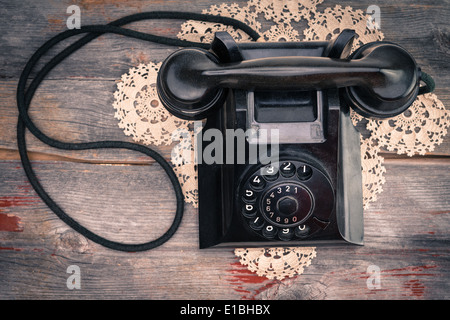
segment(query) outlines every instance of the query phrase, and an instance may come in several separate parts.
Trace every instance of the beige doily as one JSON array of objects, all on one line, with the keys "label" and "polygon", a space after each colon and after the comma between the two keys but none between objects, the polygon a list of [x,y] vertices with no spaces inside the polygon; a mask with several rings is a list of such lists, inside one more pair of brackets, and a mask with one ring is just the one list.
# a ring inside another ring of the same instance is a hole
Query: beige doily
[{"label": "beige doily", "polygon": [[[179,143],[174,146],[171,153],[171,161],[174,166],[174,170],[180,182],[184,196],[185,201],[192,204],[196,209],[198,206],[198,179],[196,163],[194,157],[195,145],[194,141],[196,134],[200,132],[202,128],[201,126],[193,126],[190,130],[182,129],[178,129],[173,135],[173,141],[179,141]],[[195,124],[199,124],[198,120]]]},{"label": "beige doily", "polygon": [[114,100],[113,107],[116,109],[115,116],[119,121],[119,127],[123,129],[125,134],[132,137],[137,142],[141,142],[148,145],[172,144],[172,132],[183,129],[188,131],[189,122],[172,116],[162,105],[158,97],[156,89],[156,83],[157,73],[161,64],[150,63],[145,65],[141,64],[138,66],[130,69],[128,73],[122,75],[121,80],[117,85],[117,89],[114,94]]},{"label": "beige doily", "polygon": [[378,154],[379,148],[376,142],[372,138],[364,139],[361,136],[361,157],[362,171],[364,174],[362,175],[363,199],[364,209],[368,208],[370,202],[376,201],[377,195],[383,191],[382,186],[385,182],[384,174],[386,171],[385,167],[383,166],[384,158]]},{"label": "beige doily", "polygon": [[314,247],[286,247],[284,248],[239,248],[235,249],[235,255],[240,258],[240,263],[247,266],[250,271],[255,272],[260,276],[275,279],[282,280],[286,277],[292,277],[303,273],[305,267],[309,266],[311,264],[311,260],[317,255]]},{"label": "beige doily", "polygon": [[[443,104],[435,94],[430,93],[419,96],[409,109],[397,116],[386,120],[367,119],[368,121],[366,128],[371,131],[371,138],[377,140],[379,146],[387,150],[397,152],[397,154],[406,154],[411,157],[416,154],[423,155],[434,150],[435,146],[441,144],[450,124],[450,112],[446,110]],[[355,114],[355,122],[359,121],[363,118]]]},{"label": "beige doily", "polygon": [[274,0],[273,1],[267,0],[250,0],[248,3],[248,8],[251,9],[253,8],[256,15],[262,15],[266,20],[274,22],[278,24],[289,23],[292,21],[298,22],[303,19],[309,19],[314,14],[316,14],[316,6],[325,0],[308,0],[296,1]]},{"label": "beige doily", "polygon": [[[180,39],[198,42],[209,43],[213,40],[214,34],[218,31],[227,31],[237,41],[250,41],[251,39],[246,33],[240,30],[237,30],[230,26],[226,26],[217,23],[203,22],[189,20],[181,25],[181,31],[178,35],[179,40]],[[257,17],[249,7],[240,7],[237,3],[227,4],[224,3],[218,6],[216,5],[211,6],[209,10],[203,10],[202,13],[230,17],[242,21],[257,31],[260,32],[261,24],[257,21]]]},{"label": "beige doily", "polygon": [[328,41],[340,34],[345,29],[351,29],[355,30],[356,36],[353,45],[353,49],[355,49],[366,43],[370,42],[383,40],[384,36],[382,32],[379,29],[373,28],[371,30],[367,28],[367,20],[369,16],[361,10],[355,10],[348,6],[344,8],[337,4],[334,8],[328,8],[324,9],[324,12],[316,12],[313,19],[308,19],[308,27],[304,32],[305,40],[314,41],[312,40]]},{"label": "beige doily", "polygon": [[125,134],[132,137],[134,141],[143,143],[147,145],[159,145],[163,144],[170,145],[176,142],[171,159],[174,166],[174,170],[179,179],[186,202],[191,203],[194,207],[198,207],[198,193],[196,167],[193,161],[186,161],[189,157],[185,157],[185,149],[193,153],[193,143],[192,122],[183,120],[173,116],[165,109],[159,99],[156,89],[156,83],[157,75],[161,62],[156,64],[151,62],[130,69],[128,73],[122,75],[121,80],[117,85],[117,89],[114,94],[115,118],[119,119],[119,127],[123,129]]},{"label": "beige doily", "polygon": [[[138,142],[155,145],[176,143],[172,151],[171,160],[184,192],[185,201],[197,207],[198,203],[197,176],[194,162],[185,160],[194,158],[188,154],[193,151],[193,128],[192,123],[174,117],[165,110],[158,98],[155,85],[157,73],[161,62],[133,67],[128,73],[123,75],[114,94],[115,101],[113,105],[116,110],[115,116],[124,132]],[[261,34],[266,41],[330,40],[346,28],[354,29],[356,33],[354,48],[368,42],[383,40],[384,34],[377,28],[367,28],[368,16],[363,11],[337,5],[318,12],[317,5],[325,0],[249,0],[245,6],[225,3],[211,6],[202,13],[231,17],[246,23]],[[440,144],[450,123],[450,114],[434,94],[428,94],[419,97],[412,107],[405,113],[389,120],[379,120],[365,119],[352,111],[352,119],[355,125],[363,121],[367,123],[366,128],[372,135],[361,139],[364,207],[368,207],[382,191],[386,170],[383,164],[384,160],[379,154],[381,148],[411,155],[432,151],[436,145]],[[316,255],[315,248],[273,248],[267,249],[254,248],[250,249],[236,249],[235,253],[243,264],[259,275],[272,279],[281,279],[300,274]],[[222,24],[193,21],[183,22],[177,38],[197,42],[210,43],[216,31],[228,31],[237,42],[251,40],[244,32]],[[302,33],[292,26],[302,20],[306,21],[308,26]]]}]

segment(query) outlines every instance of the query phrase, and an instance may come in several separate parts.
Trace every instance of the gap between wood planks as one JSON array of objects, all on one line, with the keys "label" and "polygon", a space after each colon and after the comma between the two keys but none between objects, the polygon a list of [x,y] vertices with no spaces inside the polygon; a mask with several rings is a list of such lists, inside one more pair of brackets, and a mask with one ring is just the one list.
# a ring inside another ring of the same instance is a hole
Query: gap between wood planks
[{"label": "gap between wood planks", "polygon": [[[32,151],[27,153],[31,161],[57,161],[62,162],[83,163],[88,164],[111,165],[149,165],[157,162],[149,157],[148,160],[130,160],[122,161],[100,160],[89,160],[70,157],[40,152],[34,152]],[[20,156],[18,151],[9,149],[0,148],[0,160],[15,160],[20,161]]]},{"label": "gap between wood planks", "polygon": [[[115,160],[96,160],[84,159],[41,152],[29,151],[28,154],[31,161],[54,161],[106,165],[148,165],[156,163],[153,159],[149,158],[146,160],[132,160],[128,159],[123,161]],[[435,155],[431,154],[423,155],[418,155],[411,157],[404,155],[399,155],[391,153],[380,153],[387,163],[394,163],[396,164],[401,163],[407,165],[431,164],[436,165],[450,165],[450,155]],[[12,149],[0,148],[0,160],[20,160],[20,156],[18,151]]]}]

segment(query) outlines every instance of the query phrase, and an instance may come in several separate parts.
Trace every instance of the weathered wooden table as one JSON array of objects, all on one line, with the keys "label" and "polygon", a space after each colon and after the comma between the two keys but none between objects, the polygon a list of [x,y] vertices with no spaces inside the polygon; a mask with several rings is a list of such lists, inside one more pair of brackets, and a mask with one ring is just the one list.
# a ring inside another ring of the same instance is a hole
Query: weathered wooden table
[{"label": "weathered wooden table", "polygon": [[[432,152],[422,156],[406,157],[387,152],[383,154],[387,171],[384,191],[365,213],[365,247],[317,248],[317,256],[301,275],[280,281],[259,277],[240,264],[232,249],[198,250],[197,210],[187,203],[181,226],[173,238],[157,249],[140,253],[116,252],[92,243],[69,228],[50,211],[32,189],[21,166],[16,143],[17,110],[15,96],[18,79],[26,61],[42,43],[56,33],[66,29],[67,7],[76,3],[81,9],[81,25],[105,23],[132,13],[157,10],[181,10],[199,12],[211,6],[215,1],[124,1],[120,0],[46,1],[1,1],[0,130],[0,298],[11,299],[89,298],[198,299],[450,299],[449,227],[450,223],[450,136]],[[162,170],[154,161],[136,153],[113,150],[68,152],[50,148],[27,133],[27,142],[35,170],[43,185],[57,202],[78,221],[99,234],[117,241],[141,242],[156,238],[170,225],[175,208],[174,197],[170,184]],[[75,142],[106,140],[131,141],[118,126],[112,105],[116,82],[130,67],[151,61],[162,61],[174,48],[105,34],[86,46],[50,73],[39,89],[32,103],[30,114],[40,129],[56,139]],[[384,38],[403,45],[435,79],[437,84],[435,93],[448,109],[450,102],[450,44],[449,39],[450,1],[382,1],[376,3],[381,9]],[[181,21],[148,21],[133,25],[136,29],[174,37],[178,32]],[[80,268],[81,290],[67,288],[68,267],[74,265]],[[372,291],[366,284],[370,264],[380,267],[380,288]],[[364,10],[373,2],[341,0],[319,4],[320,8],[337,4]],[[159,151],[169,158],[171,147],[158,147]],[[242,6],[247,1],[234,1]]]}]

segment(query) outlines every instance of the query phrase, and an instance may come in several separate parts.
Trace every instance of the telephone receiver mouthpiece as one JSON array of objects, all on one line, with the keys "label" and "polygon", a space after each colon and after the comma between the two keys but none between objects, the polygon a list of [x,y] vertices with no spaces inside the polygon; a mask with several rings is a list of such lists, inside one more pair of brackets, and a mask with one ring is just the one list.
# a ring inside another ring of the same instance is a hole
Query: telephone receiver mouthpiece
[{"label": "telephone receiver mouthpiece", "polygon": [[344,88],[343,96],[354,110],[366,117],[385,118],[400,114],[408,108],[416,98],[419,90],[421,72],[412,56],[400,46],[389,42],[373,42],[362,46],[353,53],[349,59],[342,59],[326,57],[292,56],[261,58],[235,62],[223,63],[211,52],[197,48],[182,49],[171,54],[163,63],[158,74],[157,87],[161,101],[172,114],[183,119],[199,119],[204,118],[223,104],[226,97],[227,89],[260,90],[319,90],[333,88]]}]

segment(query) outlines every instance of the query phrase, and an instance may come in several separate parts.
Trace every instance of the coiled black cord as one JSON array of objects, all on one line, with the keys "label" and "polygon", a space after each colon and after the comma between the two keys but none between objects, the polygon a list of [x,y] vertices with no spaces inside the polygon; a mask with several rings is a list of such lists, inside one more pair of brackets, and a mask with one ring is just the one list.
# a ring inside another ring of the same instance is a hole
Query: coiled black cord
[{"label": "coiled black cord", "polygon": [[[161,245],[171,238],[178,228],[182,219],[184,208],[184,199],[180,184],[170,164],[157,152],[147,147],[138,144],[120,141],[103,141],[84,143],[68,143],[59,141],[49,137],[36,127],[28,114],[28,110],[33,97],[37,89],[47,74],[63,60],[83,46],[104,33],[113,33],[147,41],[174,46],[193,46],[205,48],[209,48],[208,44],[187,41],[158,36],[127,29],[120,27],[132,22],[151,19],[175,19],[194,20],[218,23],[229,25],[242,30],[248,34],[252,39],[257,40],[260,36],[255,30],[240,21],[230,18],[204,14],[170,11],[156,11],[136,14],[124,17],[105,25],[98,25],[84,26],[79,29],[67,30],[57,35],[46,42],[34,53],[27,63],[20,77],[17,89],[17,104],[19,111],[19,117],[17,127],[17,134],[18,148],[24,170],[33,188],[50,209],[63,221],[69,226],[87,238],[101,245],[114,250],[133,252],[149,250]],[[155,240],[139,244],[130,244],[112,241],[98,235],[92,232],[70,217],[49,195],[42,186],[35,174],[28,156],[25,135],[26,127],[35,136],[44,143],[52,147],[65,150],[79,150],[112,148],[133,150],[145,154],[158,162],[167,174],[174,189],[177,205],[175,216],[171,226],[162,236]],[[41,57],[57,44],[67,38],[84,33],[89,33],[67,47],[51,59],[36,75],[26,89],[26,84],[32,70]]]}]

